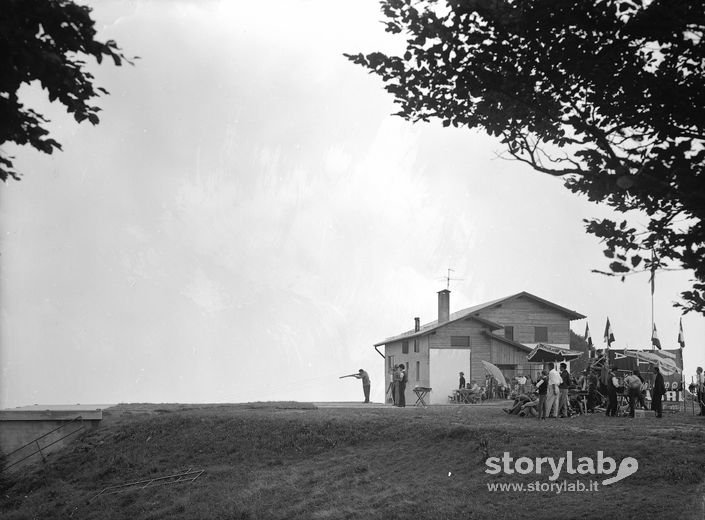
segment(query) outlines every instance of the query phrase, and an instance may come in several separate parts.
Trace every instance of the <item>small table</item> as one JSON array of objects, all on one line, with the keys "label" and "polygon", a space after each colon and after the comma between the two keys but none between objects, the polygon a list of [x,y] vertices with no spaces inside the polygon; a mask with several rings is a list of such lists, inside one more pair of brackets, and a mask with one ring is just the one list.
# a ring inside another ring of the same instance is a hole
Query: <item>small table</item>
[{"label": "small table", "polygon": [[457,392],[457,402],[465,404],[473,404],[477,402],[480,398],[480,392],[478,391],[467,389],[459,389],[454,392]]},{"label": "small table", "polygon": [[417,387],[419,386],[413,388],[414,393],[418,396],[415,405],[416,406],[421,406],[426,407],[427,405],[425,401],[425,397],[429,394],[432,388],[426,387]]}]

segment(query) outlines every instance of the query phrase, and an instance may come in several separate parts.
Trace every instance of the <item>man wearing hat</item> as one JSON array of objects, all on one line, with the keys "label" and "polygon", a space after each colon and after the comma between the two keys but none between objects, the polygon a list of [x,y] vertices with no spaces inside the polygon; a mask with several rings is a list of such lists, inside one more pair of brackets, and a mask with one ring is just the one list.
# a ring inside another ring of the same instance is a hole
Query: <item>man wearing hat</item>
[{"label": "man wearing hat", "polygon": [[465,389],[466,385],[466,381],[464,377],[464,373],[460,371],[459,376],[459,387],[458,387],[460,390]]}]

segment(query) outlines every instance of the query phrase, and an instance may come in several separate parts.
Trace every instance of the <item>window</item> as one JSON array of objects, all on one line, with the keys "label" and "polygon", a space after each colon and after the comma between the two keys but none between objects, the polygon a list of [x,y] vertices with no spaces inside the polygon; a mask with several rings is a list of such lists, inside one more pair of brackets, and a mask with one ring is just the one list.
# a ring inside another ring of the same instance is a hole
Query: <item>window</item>
[{"label": "window", "polygon": [[514,340],[514,327],[512,326],[505,326],[504,329],[504,337],[509,340]]},{"label": "window", "polygon": [[420,380],[420,361],[416,361],[416,376],[415,380],[418,381]]},{"label": "window", "polygon": [[402,354],[408,354],[409,350],[409,345],[408,340],[403,340],[402,343]]},{"label": "window", "polygon": [[467,336],[451,336],[451,347],[469,347],[470,345],[470,338]]},{"label": "window", "polygon": [[414,338],[414,353],[419,353],[419,340],[418,338]]},{"label": "window", "polygon": [[548,328],[546,327],[535,327],[535,337],[534,339],[536,343],[543,342],[548,342]]}]

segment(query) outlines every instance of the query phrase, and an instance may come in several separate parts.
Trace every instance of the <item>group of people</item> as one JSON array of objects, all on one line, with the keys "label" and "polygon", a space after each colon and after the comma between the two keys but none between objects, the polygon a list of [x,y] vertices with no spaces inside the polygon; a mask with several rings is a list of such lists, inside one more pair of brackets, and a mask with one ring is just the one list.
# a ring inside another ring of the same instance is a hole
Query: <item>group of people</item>
[{"label": "group of people", "polygon": [[459,382],[457,391],[454,392],[453,399],[458,401],[467,402],[477,402],[486,399],[484,388],[479,386],[474,379],[470,383],[466,383],[464,372],[459,372]]},{"label": "group of people", "polygon": [[[628,400],[629,417],[634,417],[637,404],[646,409],[645,397],[648,386],[639,369],[635,369],[632,374],[627,375],[624,379],[623,392],[626,396]],[[608,402],[606,412],[606,416],[616,416],[619,405],[618,388],[620,388],[620,382],[615,371],[605,365],[602,370],[601,379],[601,385],[606,390]],[[655,378],[654,383],[651,393],[651,408],[655,413],[657,418],[662,418],[663,408],[662,400],[666,392],[664,379],[658,366],[653,367]]]},{"label": "group of people", "polygon": [[406,386],[408,379],[407,369],[404,364],[400,364],[395,366],[392,372],[391,390],[392,398],[394,406],[402,407],[406,407],[405,396]]},{"label": "group of people", "polygon": [[554,363],[548,363],[547,368],[543,370],[535,383],[536,390],[535,394],[520,393],[515,400],[512,408],[504,409],[505,412],[512,414],[535,416],[541,419],[557,417],[561,418],[570,416],[568,391],[573,381],[565,363],[560,363],[560,371],[557,370]]},{"label": "group of people", "polygon": [[[581,411],[593,413],[598,406],[603,404],[603,396],[606,396],[606,416],[611,417],[616,416],[619,405],[618,389],[622,386],[615,372],[606,365],[601,368],[599,374],[596,369],[584,371],[577,381],[570,374],[566,363],[561,363],[558,370],[554,363],[549,363],[535,382],[536,391],[517,393],[512,406],[503,410],[509,414],[532,417],[540,419],[568,417]],[[634,417],[637,404],[646,409],[645,395],[648,384],[637,368],[633,373],[624,378],[623,393],[627,397],[629,413],[629,417]],[[651,408],[655,413],[657,418],[663,417],[663,398],[666,393],[666,386],[659,367],[654,367],[654,384],[651,390]],[[700,376],[700,387],[705,395],[705,376]],[[701,415],[705,415],[705,399],[701,398]],[[568,390],[572,388],[580,390],[571,396]]]},{"label": "group of people", "polygon": [[[619,405],[618,388],[622,387],[616,373],[606,364],[600,369],[585,370],[577,381],[568,372],[566,363],[560,363],[558,370],[553,363],[549,363],[535,382],[535,392],[519,393],[514,400],[513,407],[503,409],[506,413],[519,415],[536,417],[540,420],[548,418],[564,418],[576,413],[575,409],[583,410],[592,414],[606,395],[606,416],[616,416]],[[624,378],[623,394],[628,398],[629,417],[634,417],[637,404],[646,410],[645,396],[648,385],[640,371],[636,370]],[[654,367],[655,382],[651,390],[652,408],[658,418],[662,417],[662,400],[666,392],[664,379],[658,367]],[[574,395],[572,402],[569,391],[572,387],[580,391]],[[701,415],[705,415],[705,400],[701,398]],[[702,376],[701,387],[705,395],[705,376]]]}]

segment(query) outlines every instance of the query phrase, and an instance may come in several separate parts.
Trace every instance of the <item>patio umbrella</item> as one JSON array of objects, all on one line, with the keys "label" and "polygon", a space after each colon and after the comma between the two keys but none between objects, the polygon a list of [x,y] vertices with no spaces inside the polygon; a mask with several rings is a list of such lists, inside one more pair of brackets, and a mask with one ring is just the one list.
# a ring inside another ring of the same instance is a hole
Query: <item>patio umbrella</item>
[{"label": "patio umbrella", "polygon": [[484,367],[488,374],[495,378],[498,383],[503,386],[508,386],[506,381],[502,373],[498,367],[493,364],[486,361],[482,360]]},{"label": "patio umbrella", "polygon": [[584,352],[565,349],[551,345],[539,343],[527,356],[527,361],[534,363],[543,363],[561,361],[571,361],[583,355]]}]

